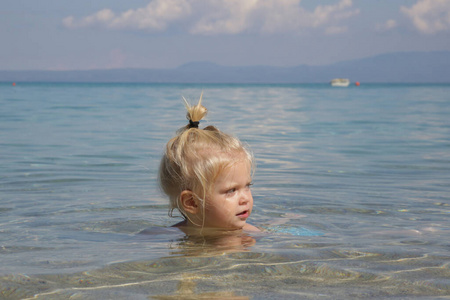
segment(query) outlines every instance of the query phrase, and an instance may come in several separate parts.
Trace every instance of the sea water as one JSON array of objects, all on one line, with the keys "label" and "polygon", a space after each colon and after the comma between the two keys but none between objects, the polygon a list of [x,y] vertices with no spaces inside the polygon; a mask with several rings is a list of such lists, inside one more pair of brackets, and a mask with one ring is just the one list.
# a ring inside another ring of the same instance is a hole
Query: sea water
[{"label": "sea water", "polygon": [[[450,85],[374,84],[336,88],[325,85],[230,85],[122,84],[2,83],[0,87],[0,298],[13,299],[167,299],[228,298],[233,299],[364,298],[428,298],[449,296],[450,289]],[[261,233],[234,234],[209,238],[188,236],[169,226],[181,219],[169,219],[167,201],[157,186],[157,168],[166,142],[186,123],[182,96],[195,103],[202,92],[209,115],[201,126],[214,125],[241,138],[253,150],[257,164],[253,187],[254,211],[249,222],[266,230]]]}]

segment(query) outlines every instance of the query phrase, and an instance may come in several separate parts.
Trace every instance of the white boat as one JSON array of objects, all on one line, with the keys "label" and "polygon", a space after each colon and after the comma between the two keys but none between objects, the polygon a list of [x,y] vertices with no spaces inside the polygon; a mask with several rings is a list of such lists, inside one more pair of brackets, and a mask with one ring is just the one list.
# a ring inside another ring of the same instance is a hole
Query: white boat
[{"label": "white boat", "polygon": [[343,87],[348,87],[350,83],[350,80],[348,79],[341,78],[337,78],[332,80],[331,80],[330,84],[332,85],[330,86]]}]

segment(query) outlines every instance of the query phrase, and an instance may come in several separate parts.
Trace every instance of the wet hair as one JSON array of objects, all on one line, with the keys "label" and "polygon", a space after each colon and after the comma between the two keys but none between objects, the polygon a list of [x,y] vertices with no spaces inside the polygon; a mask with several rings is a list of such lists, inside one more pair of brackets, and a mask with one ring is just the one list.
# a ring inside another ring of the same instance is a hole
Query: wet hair
[{"label": "wet hair", "polygon": [[[186,219],[187,216],[179,202],[179,197],[182,191],[187,190],[193,192],[196,197],[204,202],[218,176],[222,171],[235,163],[243,160],[248,161],[253,171],[254,163],[254,159],[250,150],[237,138],[221,131],[213,126],[208,126],[203,129],[198,128],[199,122],[207,115],[207,110],[202,104],[202,95],[197,105],[192,106],[184,99],[186,104],[188,124],[177,131],[177,135],[168,142],[160,164],[159,175],[159,181],[162,191],[167,194],[170,200],[170,206],[169,215],[172,216],[173,210],[177,208]],[[205,206],[203,203],[203,210]]]}]

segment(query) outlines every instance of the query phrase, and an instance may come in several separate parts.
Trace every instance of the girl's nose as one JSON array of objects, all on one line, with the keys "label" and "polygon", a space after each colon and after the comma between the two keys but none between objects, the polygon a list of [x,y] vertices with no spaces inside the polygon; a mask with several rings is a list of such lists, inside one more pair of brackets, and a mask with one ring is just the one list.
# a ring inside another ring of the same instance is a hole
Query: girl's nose
[{"label": "girl's nose", "polygon": [[243,192],[242,192],[239,199],[239,203],[240,205],[244,205],[251,201],[252,197],[251,191],[245,191]]}]

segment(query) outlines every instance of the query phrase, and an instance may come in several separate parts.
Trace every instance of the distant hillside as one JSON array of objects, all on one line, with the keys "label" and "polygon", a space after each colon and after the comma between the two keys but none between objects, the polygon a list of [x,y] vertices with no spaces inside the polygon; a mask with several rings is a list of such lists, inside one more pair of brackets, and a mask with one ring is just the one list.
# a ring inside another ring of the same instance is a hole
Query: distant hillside
[{"label": "distant hillside", "polygon": [[292,67],[253,66],[231,67],[223,66],[208,62],[194,62],[186,64],[174,69],[122,69],[100,70],[70,71],[0,71],[0,81],[5,82],[141,82],[168,83],[312,83],[329,82],[332,78],[341,77],[348,78],[352,81],[372,82],[415,83],[450,83],[450,50],[440,52],[413,52],[391,53],[361,59],[345,61],[324,66],[313,66],[303,65]]}]

